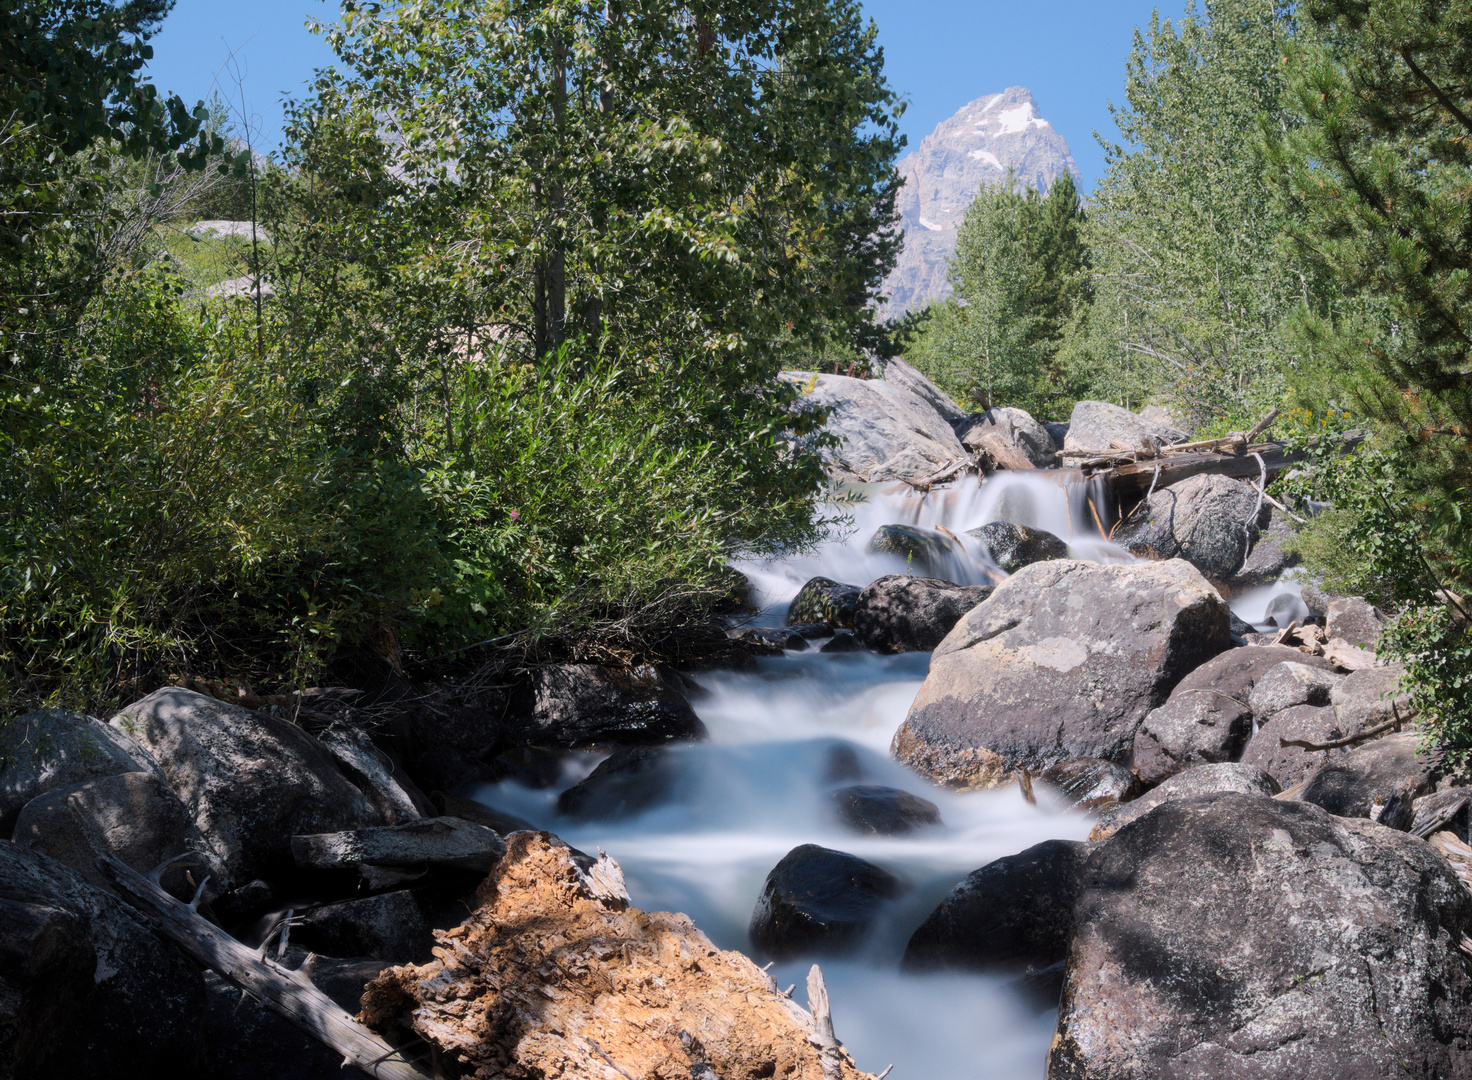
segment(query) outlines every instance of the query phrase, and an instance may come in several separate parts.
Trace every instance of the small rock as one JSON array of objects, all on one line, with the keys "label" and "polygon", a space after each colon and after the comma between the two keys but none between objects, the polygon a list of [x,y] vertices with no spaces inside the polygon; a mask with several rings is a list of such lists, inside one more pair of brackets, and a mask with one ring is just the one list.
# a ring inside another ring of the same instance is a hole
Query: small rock
[{"label": "small rock", "polygon": [[905,892],[903,883],[888,871],[848,854],[806,843],[790,851],[769,874],[751,919],[750,932],[754,948],[777,961],[810,955],[845,955],[856,951],[884,904]]},{"label": "small rock", "polygon": [[637,815],[669,799],[676,777],[665,752],[658,748],[626,748],[616,752],[600,764],[583,780],[561,793],[557,802],[558,813],[579,821],[597,820],[614,821]]},{"label": "small rock", "polygon": [[1004,521],[994,521],[968,531],[966,535],[976,538],[987,551],[997,567],[1009,575],[1032,563],[1054,559],[1066,559],[1069,555],[1068,545],[1056,536],[1045,531]]},{"label": "small rock", "polygon": [[838,743],[830,747],[826,757],[823,779],[825,783],[838,783],[863,779],[867,773],[854,747],[846,743]]},{"label": "small rock", "polygon": [[787,620],[789,624],[824,623],[834,629],[852,629],[853,615],[863,587],[840,583],[824,577],[814,577],[804,584],[789,606]]},{"label": "small rock", "polygon": [[0,727],[0,835],[9,836],[21,808],[42,793],[61,787],[68,787],[96,777],[143,771],[160,772],[157,763],[125,733],[91,718],[62,710],[40,710],[23,715]]},{"label": "small rock", "polygon": [[[530,686],[509,705],[507,723],[517,742],[544,747],[585,748],[597,746],[642,745],[706,738],[707,730],[683,695],[668,685],[651,667],[622,673],[590,664],[563,664],[540,668],[532,674]],[[792,641],[803,641],[795,635],[790,635]]]},{"label": "small rock", "polygon": [[1153,786],[1182,771],[1200,765],[1231,761],[1239,757],[1251,734],[1253,713],[1247,705],[1214,690],[1182,691],[1178,689],[1167,702],[1146,716],[1134,739],[1134,766],[1141,782],[1147,786]]},{"label": "small rock", "polygon": [[1360,597],[1332,599],[1328,604],[1326,616],[1326,632],[1329,639],[1340,639],[1353,646],[1369,647],[1372,651],[1378,643],[1388,620],[1378,609]]},{"label": "small rock", "polygon": [[950,891],[940,905],[910,937],[902,964],[908,969],[963,968],[983,970],[1012,967],[1045,968],[1065,958],[1072,926],[1072,909],[1080,888],[1084,866],[1092,844],[1052,839],[1012,856],[1001,858],[972,873]]},{"label": "small rock", "polygon": [[819,622],[815,623],[804,623],[788,624],[785,628],[788,632],[795,635],[805,642],[831,637],[834,631],[826,623]]},{"label": "small rock", "polygon": [[1311,614],[1310,609],[1300,597],[1290,592],[1282,592],[1273,597],[1265,609],[1264,622],[1272,624],[1281,630],[1295,624],[1302,625],[1309,621]]},{"label": "small rock", "polygon": [[367,733],[358,729],[344,726],[326,729],[319,734],[319,740],[333,756],[346,776],[365,795],[385,824],[397,824],[433,815],[433,809],[427,798],[408,777],[400,772],[392,760],[375,746]]},{"label": "small rock", "polygon": [[289,840],[292,854],[298,866],[323,870],[355,868],[361,866],[405,867],[423,864],[480,873],[488,872],[505,851],[505,845],[500,836],[492,830],[457,817],[435,817],[397,825],[322,834],[296,835]]},{"label": "small rock", "polygon": [[1248,698],[1248,704],[1254,714],[1261,718],[1269,718],[1287,709],[1302,705],[1325,706],[1331,704],[1331,691],[1345,677],[1331,671],[1304,663],[1294,661],[1280,664],[1264,674],[1255,684]]},{"label": "small rock", "polygon": [[503,836],[516,831],[535,830],[536,826],[524,819],[497,809],[476,800],[458,798],[437,791],[432,800],[441,815],[457,817],[492,830]]},{"label": "small rock", "polygon": [[875,785],[856,785],[839,789],[831,793],[840,819],[854,831],[879,835],[899,835],[922,827],[941,825],[940,809],[932,802],[899,789]]},{"label": "small rock", "polygon": [[963,445],[974,454],[986,454],[999,468],[1010,469],[1050,468],[1057,463],[1057,448],[1049,432],[1024,410],[1015,408],[994,408],[988,411],[953,420],[953,426]]},{"label": "small rock", "polygon": [[1243,764],[1253,765],[1267,772],[1284,789],[1295,787],[1328,756],[1342,755],[1345,750],[1311,751],[1295,746],[1281,746],[1280,739],[1298,740],[1318,744],[1335,741],[1346,736],[1333,707],[1327,706],[1298,705],[1278,713],[1260,726],[1249,742],[1241,760]]},{"label": "small rock", "polygon": [[1433,790],[1439,771],[1438,763],[1418,752],[1420,738],[1416,733],[1385,736],[1355,748],[1319,766],[1307,779],[1297,797],[1302,801],[1315,804],[1340,817],[1370,817],[1372,806],[1388,804],[1392,796],[1400,795],[1412,800]]},{"label": "small rock", "polygon": [[1130,770],[1118,764],[1095,758],[1075,758],[1051,766],[1038,776],[1039,782],[1056,788],[1078,809],[1095,812],[1136,797],[1140,789],[1138,779]]},{"label": "small rock", "polygon": [[855,615],[855,637],[868,648],[883,653],[932,650],[941,642],[961,618],[993,592],[989,586],[962,586],[940,579],[888,574],[863,589]]},{"label": "small rock", "polygon": [[866,552],[872,554],[892,554],[905,559],[907,571],[915,574],[940,577],[946,573],[956,557],[956,548],[953,541],[937,531],[908,525],[893,524],[879,527],[866,546]]},{"label": "small rock", "polygon": [[292,929],[292,941],[319,954],[340,957],[369,957],[400,964],[419,963],[429,958],[433,944],[431,932],[416,896],[408,889],[317,907],[300,916],[301,922]]},{"label": "small rock", "polygon": [[1166,802],[1228,792],[1243,794],[1273,796],[1283,789],[1268,773],[1257,767],[1238,762],[1225,762],[1196,766],[1175,774],[1136,800],[1107,809],[1091,832],[1089,840],[1096,841],[1106,840],[1123,827]]}]

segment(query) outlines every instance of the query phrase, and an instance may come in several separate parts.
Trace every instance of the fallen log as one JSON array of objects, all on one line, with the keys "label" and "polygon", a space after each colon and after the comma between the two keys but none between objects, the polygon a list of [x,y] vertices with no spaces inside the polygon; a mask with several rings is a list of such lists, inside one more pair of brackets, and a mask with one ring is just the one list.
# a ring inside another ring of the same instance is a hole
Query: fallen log
[{"label": "fallen log", "polygon": [[[1080,466],[1087,474],[1104,476],[1120,495],[1143,494],[1153,481],[1160,487],[1170,486],[1196,475],[1211,473],[1237,479],[1261,480],[1264,470],[1269,479],[1293,464],[1305,460],[1306,451],[1292,450],[1280,443],[1244,444],[1241,454],[1207,450],[1172,452],[1179,448],[1166,448],[1167,452],[1148,460],[1106,464],[1086,462]],[[1340,439],[1340,453],[1347,452],[1364,440],[1365,432],[1349,432]]]},{"label": "fallen log", "polygon": [[146,877],[114,857],[103,855],[97,860],[103,872],[172,940],[194,959],[215,971],[300,1029],[342,1055],[345,1061],[378,1080],[431,1080],[430,1075],[409,1062],[402,1052],[356,1021],[310,981],[312,957],[308,957],[301,970],[293,971],[250,949],[200,916],[194,906],[177,900],[162,889],[157,878],[163,867]]}]

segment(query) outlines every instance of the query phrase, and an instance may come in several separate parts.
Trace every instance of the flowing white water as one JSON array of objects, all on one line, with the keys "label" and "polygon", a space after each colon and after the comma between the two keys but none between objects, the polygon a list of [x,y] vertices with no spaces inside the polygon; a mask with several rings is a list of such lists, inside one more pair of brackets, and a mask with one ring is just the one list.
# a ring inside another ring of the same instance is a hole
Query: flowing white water
[{"label": "flowing white water", "polygon": [[[557,788],[535,791],[508,782],[479,790],[482,801],[551,829],[583,850],[605,849],[621,864],[636,906],[686,912],[719,947],[749,950],[748,921],[767,872],[793,847],[811,842],[859,856],[895,872],[911,889],[891,905],[860,955],[841,961],[823,960],[837,1032],[863,1069],[876,1072],[894,1062],[894,1080],[1033,1080],[1040,1075],[1055,1022],[1054,1010],[1037,1006],[1010,977],[901,973],[898,964],[909,936],[955,882],[984,864],[1050,838],[1083,839],[1092,822],[1041,794],[1040,805],[1029,805],[1016,788],[963,794],[938,788],[891,760],[887,748],[929,667],[929,654],[820,653],[814,649],[760,661],[755,671],[714,673],[699,678],[710,694],[695,704],[712,737],[706,743],[670,748],[675,778],[665,802],[625,821],[581,823],[557,816]],[[990,520],[1011,520],[1045,529],[1069,541],[1075,557],[1126,562],[1131,558],[1084,523],[1111,520],[1100,490],[1060,484],[1061,474],[999,474],[980,487],[971,481],[924,496],[870,487],[864,503],[848,508],[855,526],[806,555],[775,563],[740,566],[756,587],[769,621],[780,622],[797,588],[816,574],[861,586],[886,573],[907,572],[902,558],[863,550],[874,529],[889,522],[947,528],[957,536]],[[923,796],[939,806],[944,825],[897,837],[860,836],[840,825],[828,793],[854,781],[892,786]],[[947,576],[962,582],[984,582],[997,573],[985,556],[963,540],[963,550],[952,554]],[[803,984],[809,960],[774,967],[779,985]],[[591,769],[597,757],[585,756],[569,763],[566,787]]]}]

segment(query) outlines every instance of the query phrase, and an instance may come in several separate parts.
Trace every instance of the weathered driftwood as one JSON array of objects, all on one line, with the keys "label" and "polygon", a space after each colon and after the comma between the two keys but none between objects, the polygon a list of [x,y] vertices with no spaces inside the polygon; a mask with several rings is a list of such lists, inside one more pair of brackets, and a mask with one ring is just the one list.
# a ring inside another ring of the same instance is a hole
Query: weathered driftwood
[{"label": "weathered driftwood", "polygon": [[1425,839],[1438,832],[1458,814],[1468,804],[1468,798],[1464,796],[1442,806],[1439,810],[1414,826],[1411,830],[1412,834]]},{"label": "weathered driftwood", "polygon": [[1399,729],[1405,720],[1397,715],[1394,719],[1353,735],[1338,739],[1320,743],[1304,740],[1279,738],[1280,747],[1297,747],[1309,751],[1323,751],[1351,746],[1371,740],[1393,729]]},{"label": "weathered driftwood", "polygon": [[[1142,493],[1153,484],[1160,487],[1170,486],[1193,476],[1207,473],[1260,482],[1307,458],[1306,451],[1292,450],[1280,443],[1250,443],[1244,435],[1240,444],[1233,441],[1231,449],[1190,449],[1194,444],[1182,444],[1163,448],[1152,458],[1143,458],[1143,451],[1109,457],[1099,456],[1078,465],[1086,472],[1105,475],[1118,494]],[[1347,452],[1364,440],[1364,432],[1348,432],[1338,439],[1341,452]]]},{"label": "weathered driftwood", "polygon": [[430,1080],[430,1075],[409,1062],[400,1051],[358,1023],[310,981],[309,971],[313,958],[309,957],[302,970],[291,970],[250,949],[202,918],[193,905],[178,901],[160,887],[156,877],[163,867],[146,877],[114,857],[104,855],[99,858],[100,868],[163,932],[193,958],[223,976],[293,1024],[343,1056],[345,1062],[380,1080]]},{"label": "weathered driftwood", "polygon": [[947,465],[940,470],[921,479],[903,481],[921,493],[928,493],[935,484],[949,480],[970,466],[969,462],[963,459],[959,459]]}]

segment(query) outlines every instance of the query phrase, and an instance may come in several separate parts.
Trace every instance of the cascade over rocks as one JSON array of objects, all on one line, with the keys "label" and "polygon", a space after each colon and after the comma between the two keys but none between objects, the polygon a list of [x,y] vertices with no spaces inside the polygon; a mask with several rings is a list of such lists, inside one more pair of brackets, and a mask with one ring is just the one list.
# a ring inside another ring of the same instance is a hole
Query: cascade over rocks
[{"label": "cascade over rocks", "polygon": [[790,604],[787,619],[788,625],[823,623],[833,629],[851,629],[862,586],[840,583],[824,577],[814,577],[804,584]]},{"label": "cascade over rocks", "polygon": [[1185,558],[1212,580],[1225,581],[1240,572],[1267,518],[1261,513],[1266,507],[1251,484],[1214,474],[1197,474],[1169,487],[1157,489],[1113,530],[1113,539],[1139,558]]},{"label": "cascade over rocks", "polygon": [[813,388],[804,394],[802,404],[827,410],[826,429],[840,440],[837,446],[820,450],[828,469],[837,478],[863,481],[918,480],[969,457],[950,425],[930,401],[896,382],[797,372],[783,372],[782,379]]},{"label": "cascade over rocks", "polygon": [[1229,792],[1242,794],[1272,796],[1279,794],[1282,788],[1269,774],[1254,766],[1239,762],[1222,762],[1196,766],[1177,773],[1137,799],[1106,809],[1091,832],[1088,839],[1095,841],[1108,839],[1127,824],[1143,816],[1165,802]]},{"label": "cascade over rocks", "polygon": [[515,742],[572,749],[615,745],[648,745],[677,740],[703,739],[708,733],[683,695],[665,683],[651,667],[625,674],[591,664],[562,664],[540,668],[533,673],[529,688],[511,702],[507,732]]},{"label": "cascade over rocks", "polygon": [[935,649],[962,617],[993,593],[990,586],[963,586],[939,579],[889,574],[868,585],[861,594],[854,616],[854,632],[859,641],[876,652],[890,653]]},{"label": "cascade over rocks", "polygon": [[222,889],[291,865],[289,838],[298,834],[332,832],[380,824],[382,820],[365,796],[344,777],[332,755],[317,740],[295,725],[184,689],[167,686],[132,705],[109,722],[152,753],[197,826]]},{"label": "cascade over rocks", "polygon": [[907,890],[903,882],[888,871],[853,855],[806,843],[790,851],[769,874],[751,917],[750,934],[755,950],[773,959],[783,960],[812,955],[845,955],[856,951],[886,902],[897,898]]},{"label": "cascade over rocks", "polygon": [[884,553],[898,556],[905,560],[908,569],[939,577],[945,572],[956,556],[955,546],[949,538],[937,531],[910,525],[890,524],[878,528],[865,547],[868,554]]},{"label": "cascade over rocks", "polygon": [[1168,1078],[1339,1080],[1399,1076],[1429,1080],[1465,1080],[1472,1071],[1472,966],[1458,946],[1472,927],[1472,895],[1430,845],[1367,821],[1334,817],[1318,807],[1253,795],[1221,794],[1165,803],[1121,830],[1089,856],[1077,905],[1057,1031],[1048,1061],[1048,1080],[1162,1080]]},{"label": "cascade over rocks", "polygon": [[0,724],[0,835],[9,836],[21,808],[36,796],[56,788],[71,786],[93,778],[143,771],[159,772],[157,763],[129,735],[92,718],[61,710],[38,710]]},{"label": "cascade over rocks", "polygon": [[1132,447],[1141,447],[1145,439],[1156,447],[1184,441],[1188,438],[1186,433],[1168,424],[1147,419],[1119,406],[1107,402],[1084,400],[1076,403],[1072,411],[1063,446],[1065,457],[1077,457],[1079,451],[1109,450],[1116,441]]},{"label": "cascade over rocks", "polygon": [[[437,958],[424,966],[389,969],[370,984],[363,998],[363,1020],[382,1032],[416,1034],[429,1042],[446,1065],[468,1080],[539,1076],[602,1077],[614,1075],[610,1060],[626,1075],[641,1077],[784,1077],[816,1080],[825,1075],[812,1019],[743,954],[720,951],[683,915],[629,908],[627,898],[596,887],[565,845],[547,834],[526,832],[508,836],[508,854],[477,894],[478,907],[462,926],[438,934]],[[865,1080],[846,1053],[829,1051],[833,1080]]]},{"label": "cascade over rocks", "polygon": [[1165,698],[1183,676],[1231,646],[1227,604],[1197,571],[1183,560],[1131,565],[1106,565],[1060,560],[1029,565],[997,587],[990,597],[964,617],[934,651],[929,673],[893,743],[895,757],[939,782],[962,788],[1001,784],[1020,766],[1036,772],[1069,758],[1092,757],[1118,762],[1128,758],[1140,721]]},{"label": "cascade over rocks", "polygon": [[1056,559],[1066,559],[1069,555],[1068,545],[1052,533],[1006,521],[995,521],[967,531],[967,535],[979,541],[999,568],[1009,575],[1032,563]]},{"label": "cascade over rocks", "polygon": [[1051,840],[993,862],[973,872],[953,888],[909,940],[902,964],[907,969],[964,968],[984,970],[1011,967],[1045,968],[1063,960],[1067,954],[1073,914],[1091,844],[1071,841]]}]

